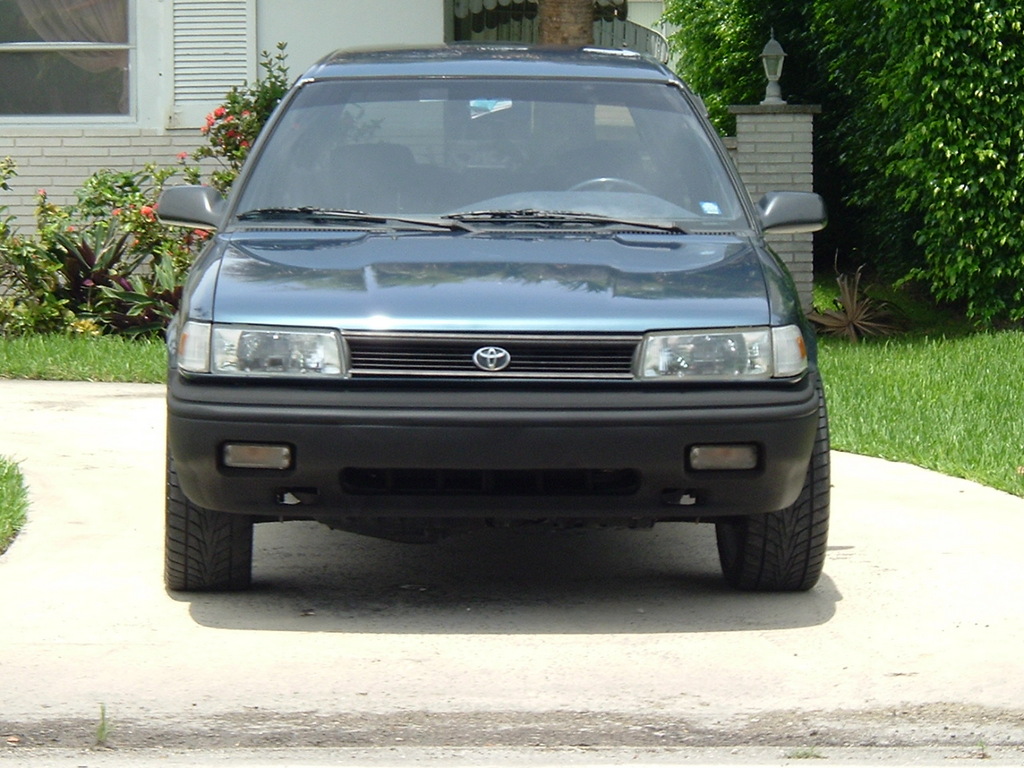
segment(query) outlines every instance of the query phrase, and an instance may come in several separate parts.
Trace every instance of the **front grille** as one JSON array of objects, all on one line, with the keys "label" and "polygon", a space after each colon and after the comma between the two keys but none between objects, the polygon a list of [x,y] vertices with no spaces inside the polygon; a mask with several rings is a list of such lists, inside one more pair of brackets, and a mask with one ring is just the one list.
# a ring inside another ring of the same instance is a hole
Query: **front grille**
[{"label": "front grille", "polygon": [[[368,376],[467,376],[511,378],[633,379],[633,362],[641,336],[626,336],[437,334],[346,334],[351,376]],[[490,346],[508,352],[510,363],[502,370],[482,370],[474,361],[474,353]]]},{"label": "front grille", "polygon": [[632,469],[560,469],[486,470],[460,469],[359,468],[344,468],[341,475],[344,492],[355,495],[469,495],[502,496],[592,496],[625,495],[636,493],[640,486],[640,472]]}]

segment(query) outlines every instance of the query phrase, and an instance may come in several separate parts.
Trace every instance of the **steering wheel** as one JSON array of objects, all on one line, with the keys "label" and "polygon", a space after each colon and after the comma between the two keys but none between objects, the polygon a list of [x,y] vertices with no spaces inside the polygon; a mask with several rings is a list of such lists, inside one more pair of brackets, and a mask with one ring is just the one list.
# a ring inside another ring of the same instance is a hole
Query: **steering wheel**
[{"label": "steering wheel", "polygon": [[567,191],[585,191],[589,190],[602,191],[614,191],[618,189],[622,191],[635,192],[645,194],[650,194],[649,190],[641,185],[630,180],[617,177],[596,177],[576,184],[570,187]]}]

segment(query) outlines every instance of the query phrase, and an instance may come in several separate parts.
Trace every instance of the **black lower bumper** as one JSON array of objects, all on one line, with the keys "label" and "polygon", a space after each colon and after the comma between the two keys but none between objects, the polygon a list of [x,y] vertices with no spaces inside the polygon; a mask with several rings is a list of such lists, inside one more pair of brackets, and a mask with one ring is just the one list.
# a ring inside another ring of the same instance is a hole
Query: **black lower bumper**
[{"label": "black lower bumper", "polygon": [[[775,511],[793,503],[801,490],[818,427],[818,392],[814,373],[798,382],[744,388],[674,389],[493,389],[485,391],[400,386],[335,390],[250,383],[234,385],[182,379],[172,372],[168,389],[168,443],[184,493],[197,505],[221,511],[270,517],[359,518],[547,518],[668,520]],[[690,446],[707,443],[756,445],[759,459],[754,469],[697,471],[687,464]],[[294,461],[284,470],[228,468],[222,462],[223,446],[230,443],[268,443],[289,445]]]}]

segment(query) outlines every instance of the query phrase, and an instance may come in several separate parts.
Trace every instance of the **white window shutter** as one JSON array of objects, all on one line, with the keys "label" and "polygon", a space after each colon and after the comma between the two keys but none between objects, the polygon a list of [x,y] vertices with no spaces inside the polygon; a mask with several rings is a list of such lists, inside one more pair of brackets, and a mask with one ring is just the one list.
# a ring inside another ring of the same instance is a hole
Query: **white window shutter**
[{"label": "white window shutter", "polygon": [[169,121],[169,128],[201,127],[206,116],[224,97],[231,88],[255,80],[257,75],[255,28],[255,0],[172,0],[173,18],[173,106]]}]

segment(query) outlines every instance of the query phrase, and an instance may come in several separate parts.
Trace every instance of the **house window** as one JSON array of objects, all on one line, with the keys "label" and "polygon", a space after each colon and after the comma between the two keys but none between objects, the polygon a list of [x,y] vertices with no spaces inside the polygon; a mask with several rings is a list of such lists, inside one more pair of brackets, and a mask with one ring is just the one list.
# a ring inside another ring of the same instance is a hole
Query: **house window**
[{"label": "house window", "polygon": [[129,71],[128,0],[0,0],[0,100],[0,116],[25,115],[128,115],[131,109]]}]

